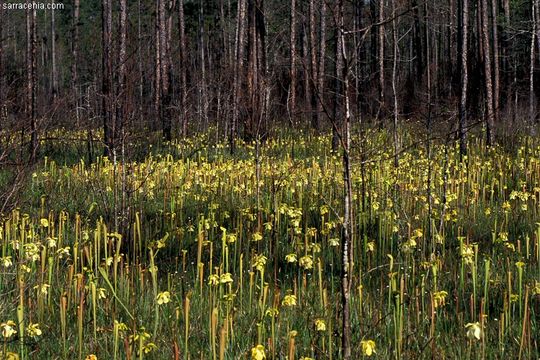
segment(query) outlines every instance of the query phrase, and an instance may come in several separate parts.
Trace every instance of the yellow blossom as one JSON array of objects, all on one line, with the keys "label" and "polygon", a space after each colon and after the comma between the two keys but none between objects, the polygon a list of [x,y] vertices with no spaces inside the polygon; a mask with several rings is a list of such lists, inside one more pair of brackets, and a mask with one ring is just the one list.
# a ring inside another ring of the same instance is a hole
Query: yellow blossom
[{"label": "yellow blossom", "polygon": [[315,326],[317,331],[326,331],[326,324],[324,320],[322,319],[316,319],[315,322]]},{"label": "yellow blossom", "polygon": [[170,299],[171,295],[169,291],[163,291],[165,292],[160,292],[157,296],[156,300],[157,300],[158,305],[166,304],[170,302]]},{"label": "yellow blossom", "polygon": [[478,321],[474,323],[467,323],[465,327],[467,330],[466,336],[471,340],[477,339],[475,340],[480,340],[482,334],[481,327]]},{"label": "yellow blossom", "polygon": [[262,360],[266,359],[265,349],[264,346],[259,344],[260,345],[257,345],[251,349],[251,359],[254,360]]},{"label": "yellow blossom", "polygon": [[372,340],[362,340],[360,343],[363,355],[370,357],[371,356],[376,352],[375,349],[376,345],[374,341]]},{"label": "yellow blossom", "polygon": [[10,320],[7,321],[7,322],[0,324],[0,328],[2,329],[2,336],[5,338],[9,338],[18,332],[15,329],[16,325],[14,321]]},{"label": "yellow blossom", "polygon": [[290,294],[288,295],[286,295],[282,301],[282,305],[285,306],[296,306],[297,304],[297,299],[296,295]]}]

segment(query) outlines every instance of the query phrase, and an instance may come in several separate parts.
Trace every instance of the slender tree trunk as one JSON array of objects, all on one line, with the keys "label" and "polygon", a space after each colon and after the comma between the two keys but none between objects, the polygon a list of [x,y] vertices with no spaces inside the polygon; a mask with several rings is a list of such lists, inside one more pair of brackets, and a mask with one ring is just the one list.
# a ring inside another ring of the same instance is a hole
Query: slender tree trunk
[{"label": "slender tree trunk", "polygon": [[[122,135],[127,119],[126,108],[126,93],[127,87],[126,83],[127,79],[126,69],[127,53],[127,0],[120,0],[119,3],[120,7],[119,28],[119,46],[118,69],[118,91],[116,103],[117,112],[116,110],[117,127],[114,142],[118,143],[118,137]],[[119,139],[123,145],[124,138]]]},{"label": "slender tree trunk", "polygon": [[342,356],[344,360],[349,360],[351,357],[351,336],[350,313],[350,293],[351,287],[350,276],[352,253],[352,221],[353,217],[352,212],[352,196],[353,198],[350,159],[350,146],[351,142],[350,129],[350,107],[348,95],[349,91],[349,63],[347,54],[344,27],[343,0],[339,0],[338,10],[339,32],[340,43],[341,47],[339,51],[343,60],[343,64],[341,77],[343,81],[343,92],[344,98],[343,121],[342,147],[343,153],[342,157],[343,167],[344,192],[345,196],[344,201],[344,210],[342,240],[342,285],[342,350]]},{"label": "slender tree trunk", "polygon": [[162,74],[161,72],[162,68],[161,61],[162,61],[161,57],[162,53],[161,49],[160,24],[160,4],[161,0],[156,0],[156,16],[155,23],[156,21],[155,34],[155,48],[154,89],[154,101],[155,121],[153,122],[154,130],[158,128],[157,124],[162,123],[162,99],[161,101],[162,82],[161,78]]},{"label": "slender tree trunk", "polygon": [[102,95],[102,113],[104,132],[104,154],[107,156],[112,155],[114,151],[115,125],[112,107],[112,36],[112,7],[111,0],[103,0],[102,3]]},{"label": "slender tree trunk", "polygon": [[204,12],[204,4],[203,0],[200,0],[199,5],[198,28],[199,28],[198,35],[199,39],[198,40],[199,55],[200,67],[200,75],[201,77],[199,87],[199,102],[200,126],[202,123],[206,127],[208,123],[208,97],[207,93],[208,89],[206,69],[205,35]]},{"label": "slender tree trunk", "polygon": [[497,124],[499,119],[500,95],[500,69],[499,51],[498,24],[497,20],[498,16],[498,1],[496,0],[491,1],[492,7],[493,46],[493,98],[494,120]]},{"label": "slender tree trunk", "polygon": [[74,0],[73,7],[72,39],[72,53],[71,76],[71,86],[75,100],[74,102],[75,106],[75,113],[77,125],[78,127],[80,122],[79,103],[78,73],[79,49],[79,27],[80,5],[80,0]]},{"label": "slender tree trunk", "polygon": [[398,39],[396,23],[396,6],[394,1],[392,1],[392,27],[393,49],[393,55],[392,78],[393,104],[393,129],[394,151],[394,166],[397,167],[399,162],[399,156],[398,152],[399,148],[398,139],[398,128],[399,110],[398,105],[397,82],[397,76],[398,54],[399,49],[398,44]]},{"label": "slender tree trunk", "polygon": [[484,67],[485,81],[487,117],[486,122],[486,142],[488,146],[492,146],[494,139],[494,130],[493,87],[492,75],[490,42],[489,35],[489,28],[488,13],[487,0],[482,0],[481,5],[482,35]]},{"label": "slender tree trunk", "polygon": [[26,111],[28,120],[30,127],[30,135],[31,135],[29,147],[30,161],[34,161],[37,153],[38,143],[38,138],[36,120],[36,9],[26,9],[26,35],[27,45],[26,54],[27,88]]},{"label": "slender tree trunk", "polygon": [[233,115],[231,119],[229,142],[231,154],[235,152],[236,139],[238,132],[238,125],[241,109],[240,109],[242,89],[244,74],[244,59],[245,37],[245,26],[246,0],[239,0],[237,15],[237,22],[235,52],[236,63],[233,89],[234,95],[234,100]]},{"label": "slender tree trunk", "polygon": [[319,50],[318,85],[319,100],[317,103],[317,115],[318,119],[317,122],[319,125],[323,123],[324,109],[323,103],[325,95],[325,67],[326,45],[326,4],[324,0],[321,2],[320,15],[320,36],[319,40],[320,46]]},{"label": "slender tree trunk", "polygon": [[[336,60],[334,82],[334,93],[333,119],[342,119],[342,99],[343,95],[342,78],[344,63],[342,48],[342,42],[344,37],[341,36],[341,31],[339,25],[335,28],[335,36],[336,40],[335,45],[335,52]],[[337,121],[334,121],[333,125],[332,148],[333,151],[337,151],[339,144],[339,125]],[[335,11],[339,14],[342,10],[342,6],[338,5]]]},{"label": "slender tree trunk", "polygon": [[460,16],[462,17],[461,24],[462,22],[461,39],[462,48],[461,51],[461,94],[459,106],[459,134],[460,152],[462,156],[467,154],[466,128],[467,126],[467,99],[468,77],[468,33],[469,11],[469,0],[461,0],[461,12]]},{"label": "slender tree trunk", "polygon": [[[56,33],[55,14],[55,10],[51,8],[51,59],[52,75],[51,73],[52,81],[51,91],[52,97],[52,101],[55,102],[58,95],[58,76],[57,65],[56,42]],[[53,7],[55,2],[56,1],[52,0]]]},{"label": "slender tree trunk", "polygon": [[179,0],[178,9],[178,18],[180,49],[180,87],[181,107],[182,135],[187,137],[188,131],[188,115],[187,88],[187,50],[185,30],[184,5],[184,0]]},{"label": "slender tree trunk", "polygon": [[169,92],[169,72],[168,51],[167,53],[168,46],[167,23],[166,0],[158,0],[158,23],[159,45],[159,53],[161,89],[161,120],[163,133],[163,137],[166,141],[170,141],[172,136],[171,134],[172,130],[170,111],[170,104],[171,100]]},{"label": "slender tree trunk", "polygon": [[380,24],[378,27],[378,64],[379,86],[379,109],[377,113],[377,120],[379,121],[384,120],[386,107],[385,102],[385,74],[384,67],[385,45],[385,28],[383,23],[384,19],[384,0],[379,0],[378,18]]},{"label": "slender tree trunk", "polygon": [[294,118],[296,115],[296,82],[297,84],[296,73],[296,0],[291,0],[290,27],[290,76],[289,99],[289,110],[288,108],[290,123],[291,125],[295,125],[298,122]]},{"label": "slender tree trunk", "polygon": [[0,6],[0,120],[3,119],[5,97],[5,78],[6,76],[4,68],[4,16],[3,11],[4,13],[3,7]]},{"label": "slender tree trunk", "polygon": [[536,117],[536,98],[534,92],[534,76],[535,54],[535,45],[537,33],[536,9],[537,5],[537,0],[533,0],[532,5],[532,26],[530,48],[530,54],[529,77],[529,120],[531,128],[534,125]]},{"label": "slender tree trunk", "polygon": [[311,125],[313,129],[317,132],[320,130],[319,118],[316,112],[317,106],[317,86],[318,82],[317,69],[317,48],[316,25],[315,4],[315,0],[309,0],[309,40],[310,46],[309,50],[310,58],[310,78],[309,85],[311,89],[310,93],[311,97]]}]

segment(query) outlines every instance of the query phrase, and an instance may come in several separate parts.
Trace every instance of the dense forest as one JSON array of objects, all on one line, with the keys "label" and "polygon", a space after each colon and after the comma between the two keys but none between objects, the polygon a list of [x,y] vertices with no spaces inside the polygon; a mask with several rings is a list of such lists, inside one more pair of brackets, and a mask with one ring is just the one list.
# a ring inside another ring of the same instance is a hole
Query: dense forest
[{"label": "dense forest", "polygon": [[0,350],[0,359],[255,359],[442,359],[539,358],[540,323],[540,106],[540,0],[76,0],[0,1]]},{"label": "dense forest", "polygon": [[38,151],[38,139],[47,138],[47,130],[63,125],[83,130],[104,128],[106,151],[114,149],[133,131],[161,130],[165,139],[215,127],[220,138],[251,140],[257,137],[264,138],[277,127],[310,128],[317,132],[334,127],[339,131],[346,97],[352,121],[386,127],[410,121],[444,123],[446,129],[458,131],[463,136],[476,125],[484,127],[489,143],[502,131],[535,126],[537,118],[537,99],[540,88],[538,76],[539,12],[537,2],[524,0],[482,1],[451,0],[445,1],[299,1],[226,0],[206,1],[127,1],[71,1],[61,4],[63,9],[50,11],[13,11],[2,9],[0,58],[2,119],[3,127],[30,134],[32,153]]}]

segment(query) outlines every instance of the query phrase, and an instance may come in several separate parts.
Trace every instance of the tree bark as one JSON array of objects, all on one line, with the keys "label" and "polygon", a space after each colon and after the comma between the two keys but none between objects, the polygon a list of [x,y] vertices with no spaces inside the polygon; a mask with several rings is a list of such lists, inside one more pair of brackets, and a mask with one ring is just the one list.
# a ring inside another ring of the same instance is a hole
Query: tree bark
[{"label": "tree bark", "polygon": [[246,0],[239,0],[237,15],[237,19],[235,53],[236,65],[234,73],[234,79],[233,88],[234,98],[233,115],[231,119],[229,142],[231,154],[235,153],[236,139],[238,132],[238,121],[239,123],[242,87],[244,72],[244,59],[245,37],[245,26]]},{"label": "tree bark", "polygon": [[384,19],[384,0],[379,0],[378,17],[380,25],[378,27],[378,64],[379,86],[379,107],[376,118],[380,122],[386,116],[385,113],[386,108],[385,101],[385,74],[384,67],[385,45],[385,28],[383,23]]},{"label": "tree bark", "polygon": [[77,125],[79,125],[80,120],[79,107],[79,100],[78,77],[79,45],[79,27],[80,5],[80,0],[74,0],[73,7],[72,37],[72,53],[71,76],[71,87],[74,95],[75,113]]},{"label": "tree bark", "polygon": [[492,12],[493,52],[493,102],[494,120],[497,124],[499,119],[500,87],[500,68],[499,52],[498,25],[497,19],[498,13],[498,1],[494,0],[491,2],[492,6]]},{"label": "tree bark", "polygon": [[104,155],[108,156],[113,154],[115,146],[114,140],[115,136],[115,129],[114,112],[112,109],[112,54],[112,7],[111,0],[103,0],[102,3],[102,95],[102,113],[104,132]]},{"label": "tree bark", "polygon": [[326,45],[326,4],[324,0],[321,2],[320,15],[320,33],[319,42],[320,46],[319,51],[318,79],[318,90],[317,115],[317,123],[320,127],[323,121],[324,111],[324,106],[323,102],[325,97],[325,67]]},{"label": "tree bark", "polygon": [[185,30],[184,5],[184,0],[179,0],[178,9],[178,18],[180,49],[180,64],[179,68],[180,76],[180,87],[181,107],[182,135],[187,137],[188,131],[188,116],[187,89],[187,50]]},{"label": "tree bark", "polygon": [[296,76],[296,0],[291,0],[290,27],[290,75],[289,98],[289,110],[288,108],[290,124],[295,126],[296,122],[294,118],[296,115],[296,85],[297,81]]},{"label": "tree bark", "polygon": [[170,68],[168,58],[168,46],[167,23],[166,0],[158,0],[158,24],[159,46],[159,59],[161,87],[161,109],[160,114],[163,133],[163,137],[166,141],[170,141],[172,136],[172,128],[170,112],[170,108],[171,98],[169,92],[169,79],[170,75],[169,70]]},{"label": "tree bark", "polygon": [[[58,76],[57,65],[56,42],[56,32],[55,15],[55,11],[53,7],[51,10],[51,68],[52,66],[51,73],[52,81],[51,86],[51,90],[52,100],[53,104],[56,100],[58,95]],[[54,2],[56,1],[52,0],[52,4],[54,8]]]},{"label": "tree bark", "polygon": [[[127,0],[120,0],[119,35],[118,80],[118,91],[116,104],[117,112],[117,127],[114,141],[117,142],[119,136],[121,136],[127,120],[126,105],[126,94],[127,86],[126,82],[127,78],[126,70],[127,52]],[[123,138],[119,140],[123,142]]]},{"label": "tree bark", "polygon": [[309,85],[311,89],[310,93],[311,97],[310,99],[311,103],[310,107],[311,111],[311,126],[317,133],[320,129],[320,125],[316,110],[318,105],[317,102],[317,86],[318,82],[317,69],[317,63],[316,24],[315,5],[314,0],[309,0],[309,41],[310,45],[309,49],[310,59],[309,63],[310,65]]},{"label": "tree bark", "polygon": [[351,336],[350,313],[350,293],[351,287],[350,276],[352,252],[352,196],[353,198],[350,159],[350,146],[351,142],[350,129],[350,105],[348,96],[349,90],[349,63],[347,54],[344,27],[343,0],[340,0],[338,7],[339,35],[341,48],[338,49],[343,60],[343,64],[341,78],[343,82],[343,87],[344,103],[342,126],[343,131],[342,138],[342,152],[344,191],[344,210],[342,240],[342,272],[341,276],[342,298],[342,356],[344,360],[349,360],[351,357]]},{"label": "tree bark", "polygon": [[[334,119],[342,119],[342,100],[343,94],[342,81],[344,62],[342,48],[342,42],[344,38],[341,35],[340,22],[335,30],[335,52],[336,60],[334,82],[334,93],[333,116]],[[332,150],[337,152],[339,144],[339,133],[338,122],[334,120],[332,132]],[[335,11],[339,14],[342,10],[341,0]],[[339,21],[344,20],[339,17]]]},{"label": "tree bark", "polygon": [[466,139],[467,135],[466,131],[467,123],[467,99],[468,77],[468,33],[469,11],[469,0],[461,0],[461,12],[460,16],[462,17],[461,21],[462,25],[461,36],[461,94],[459,106],[459,134],[460,152],[463,157],[467,152],[467,143]]},{"label": "tree bark", "polygon": [[30,136],[29,153],[31,162],[35,161],[38,147],[38,138],[36,122],[36,9],[26,9],[26,69],[27,73],[26,96],[26,112],[30,128]]},{"label": "tree bark", "polygon": [[529,120],[531,128],[534,124],[536,119],[536,99],[534,91],[534,76],[535,54],[535,42],[537,34],[536,8],[538,4],[538,0],[532,0],[532,26],[530,48],[530,53],[529,76]]},{"label": "tree bark", "polygon": [[485,81],[486,103],[487,112],[486,123],[486,143],[489,147],[494,143],[494,130],[493,87],[492,75],[490,42],[489,35],[489,28],[488,13],[487,0],[482,0],[481,5],[482,37],[483,49],[484,71]]}]

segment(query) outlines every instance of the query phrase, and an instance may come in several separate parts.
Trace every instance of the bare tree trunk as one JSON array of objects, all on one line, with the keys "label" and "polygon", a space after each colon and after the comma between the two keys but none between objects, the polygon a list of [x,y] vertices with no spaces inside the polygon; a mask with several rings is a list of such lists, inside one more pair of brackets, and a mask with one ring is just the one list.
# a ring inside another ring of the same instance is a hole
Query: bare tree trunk
[{"label": "bare tree trunk", "polygon": [[462,19],[461,42],[462,46],[461,53],[461,95],[459,107],[459,132],[460,152],[462,156],[467,154],[466,128],[467,124],[467,98],[468,76],[468,33],[469,11],[469,0],[461,0],[462,4],[461,15]]},{"label": "bare tree trunk", "polygon": [[[344,63],[342,48],[343,47],[342,42],[344,38],[341,35],[341,30],[338,23],[335,30],[336,40],[335,54],[336,60],[334,82],[334,93],[333,119],[340,119],[342,116],[342,95],[343,97],[342,79]],[[332,140],[332,150],[337,152],[339,144],[339,130],[337,121],[334,121],[333,125]],[[339,13],[343,10],[340,4],[335,11]]]},{"label": "bare tree trunk", "polygon": [[3,7],[0,6],[0,121],[3,117],[4,110],[5,94],[5,79],[4,60],[4,16],[3,11],[4,13]]},{"label": "bare tree trunk", "polygon": [[320,36],[319,41],[320,45],[318,75],[318,86],[319,100],[317,103],[317,121],[318,125],[322,124],[322,120],[324,115],[324,105],[323,103],[325,95],[325,67],[326,45],[326,4],[324,0],[321,2],[320,15]]},{"label": "bare tree trunk", "polygon": [[343,0],[340,0],[338,7],[339,35],[341,47],[339,51],[343,60],[343,65],[341,77],[343,81],[344,108],[343,115],[342,157],[343,165],[343,177],[345,190],[342,244],[342,273],[341,277],[342,283],[342,350],[342,356],[344,360],[349,360],[351,357],[351,337],[350,314],[350,293],[351,287],[350,276],[352,253],[352,196],[353,198],[350,159],[350,146],[351,142],[350,129],[350,107],[348,95],[349,91],[349,63],[347,55],[344,27]]},{"label": "bare tree trunk", "polygon": [[102,95],[102,114],[104,130],[104,154],[108,156],[113,154],[114,150],[115,127],[114,116],[112,108],[112,33],[112,7],[111,0],[103,0],[102,3]]},{"label": "bare tree trunk", "polygon": [[79,58],[78,54],[79,50],[79,27],[80,5],[80,0],[74,0],[73,7],[72,39],[72,53],[71,76],[71,86],[75,100],[74,102],[75,106],[75,113],[77,125],[78,127],[80,122],[79,105],[79,99],[78,76],[78,64]]},{"label": "bare tree trunk", "polygon": [[309,49],[310,59],[310,70],[311,70],[309,78],[310,78],[309,85],[311,89],[310,93],[311,97],[311,104],[310,108],[312,113],[311,114],[311,125],[314,130],[318,132],[320,129],[319,118],[317,115],[316,110],[318,105],[317,102],[317,86],[318,82],[317,69],[317,58],[316,29],[315,0],[309,0],[309,41],[310,45]]},{"label": "bare tree trunk", "polygon": [[[51,12],[51,51],[52,83],[51,91],[52,97],[52,101],[55,102],[58,95],[58,76],[57,65],[56,42],[56,32],[55,15],[55,11],[52,7]],[[53,8],[55,2],[52,0]]]},{"label": "bare tree trunk", "polygon": [[207,83],[206,64],[205,41],[205,36],[204,11],[203,0],[200,0],[199,5],[198,27],[199,27],[198,35],[199,37],[198,42],[199,52],[199,56],[201,76],[199,87],[199,104],[200,126],[202,123],[206,127],[208,123],[208,106]]},{"label": "bare tree trunk", "polygon": [[494,130],[493,87],[492,77],[491,58],[491,54],[489,34],[489,26],[488,15],[487,0],[482,0],[481,9],[482,24],[483,52],[485,81],[487,110],[486,133],[486,142],[488,146],[492,146],[494,139]]},{"label": "bare tree trunk", "polygon": [[535,54],[535,42],[537,34],[536,8],[538,4],[538,0],[533,0],[532,5],[532,27],[530,47],[529,87],[529,120],[531,128],[534,125],[536,116],[536,100],[534,92],[534,76]]},{"label": "bare tree trunk", "polygon": [[236,63],[234,81],[233,85],[234,99],[233,115],[231,119],[229,142],[231,154],[235,152],[236,139],[238,132],[237,126],[239,121],[242,85],[244,73],[243,71],[244,65],[245,18],[246,6],[246,0],[239,0],[237,15],[237,22],[235,52]]},{"label": "bare tree trunk", "polygon": [[168,46],[167,23],[166,4],[166,0],[158,0],[158,23],[159,47],[160,55],[159,53],[161,89],[161,119],[163,134],[163,138],[167,141],[171,141],[171,129],[170,104],[171,100],[169,92],[169,72],[168,51],[167,53]]},{"label": "bare tree trunk", "polygon": [[393,129],[394,151],[394,165],[396,168],[399,164],[399,156],[398,152],[399,148],[398,139],[398,126],[399,110],[398,105],[397,82],[397,71],[398,53],[399,49],[398,44],[398,40],[396,24],[396,7],[395,2],[392,1],[392,26],[393,48],[393,55],[392,78],[392,85],[394,105],[393,108]]},{"label": "bare tree trunk", "polygon": [[27,44],[26,54],[27,88],[26,111],[31,133],[31,137],[29,146],[30,162],[34,161],[37,153],[38,143],[36,120],[36,9],[26,9],[26,36]]},{"label": "bare tree trunk", "polygon": [[[118,79],[118,91],[116,103],[117,111],[117,127],[114,141],[117,142],[118,138],[122,133],[125,126],[127,114],[126,113],[126,84],[127,76],[126,72],[127,50],[127,0],[120,0],[119,36]],[[123,137],[120,141],[124,141]]]},{"label": "bare tree trunk", "polygon": [[296,124],[296,120],[293,118],[296,114],[296,81],[297,83],[296,74],[296,0],[291,0],[290,29],[290,76],[289,99],[289,112],[290,124],[292,125]]},{"label": "bare tree trunk", "polygon": [[161,0],[156,0],[156,13],[155,42],[155,53],[154,86],[154,101],[155,121],[153,122],[153,126],[154,130],[158,129],[157,124],[162,122],[162,104],[161,95],[162,87],[161,72],[162,68],[161,61],[162,61],[161,57],[162,53],[161,49],[160,24],[160,4]]},{"label": "bare tree trunk", "polygon": [[492,6],[492,15],[493,37],[493,96],[494,120],[497,124],[499,119],[500,95],[500,70],[499,49],[498,28],[498,24],[497,20],[498,12],[497,10],[498,6],[498,1],[494,0],[491,2]]},{"label": "bare tree trunk", "polygon": [[187,137],[188,129],[188,116],[187,89],[187,50],[185,30],[184,5],[184,0],[179,0],[178,9],[178,18],[180,49],[180,85],[181,97],[182,131],[182,135]]},{"label": "bare tree trunk", "polygon": [[378,18],[380,24],[378,27],[378,58],[379,92],[379,106],[376,118],[377,118],[377,121],[381,121],[386,115],[385,114],[386,105],[385,104],[385,76],[384,67],[385,45],[385,28],[383,23],[384,21],[384,0],[379,0]]}]

